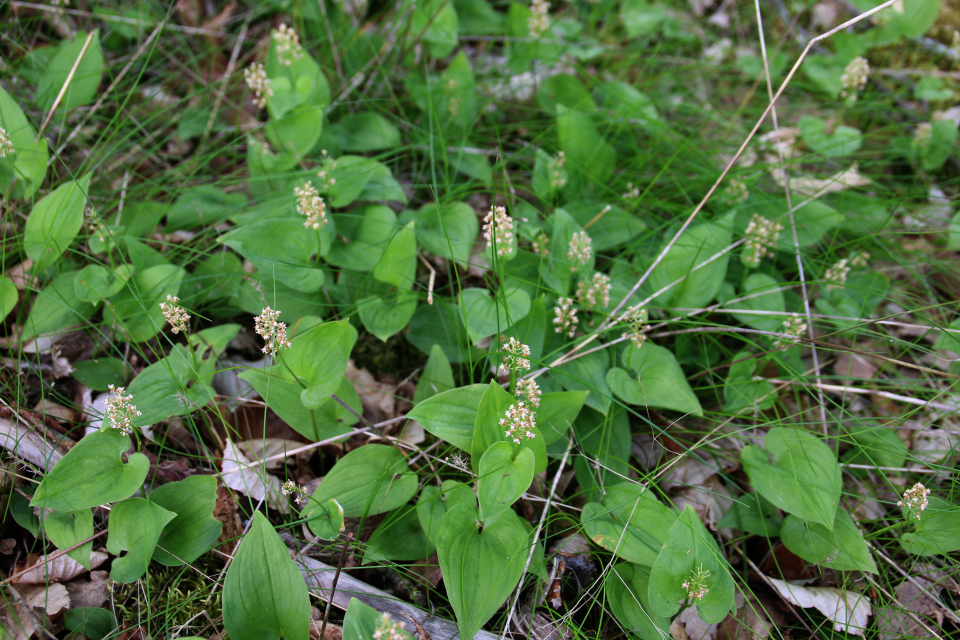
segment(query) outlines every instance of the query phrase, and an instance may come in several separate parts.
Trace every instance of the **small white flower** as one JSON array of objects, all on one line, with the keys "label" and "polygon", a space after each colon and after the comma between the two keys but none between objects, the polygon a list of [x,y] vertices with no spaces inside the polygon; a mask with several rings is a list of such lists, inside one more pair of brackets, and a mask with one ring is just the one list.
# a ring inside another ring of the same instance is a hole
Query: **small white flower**
[{"label": "small white flower", "polygon": [[578,282],[576,295],[580,303],[584,306],[590,309],[606,308],[609,304],[610,282],[610,278],[604,274],[597,272],[594,275],[590,283],[583,281]]},{"label": "small white flower", "polygon": [[[802,337],[807,333],[808,326],[800,315],[795,314],[784,320],[781,333],[787,334],[793,336]],[[796,338],[778,338],[774,339],[774,346],[778,348],[786,345],[799,343]]]},{"label": "small white flower", "polygon": [[281,312],[277,310],[272,310],[269,306],[263,309],[260,316],[255,317],[255,332],[262,337],[266,343],[262,350],[263,353],[274,356],[278,353],[280,348],[291,348],[291,343],[287,338],[286,332],[287,326],[285,323],[276,321]]},{"label": "small white flower", "polygon": [[516,388],[516,395],[525,397],[527,402],[534,408],[539,408],[540,403],[541,391],[535,379],[528,379],[518,380]]},{"label": "small white flower", "polygon": [[584,231],[578,231],[572,235],[569,245],[567,256],[568,260],[573,263],[570,269],[575,272],[579,267],[587,264],[592,256],[592,240],[588,234]]},{"label": "small white flower", "polygon": [[555,333],[565,333],[569,338],[573,338],[576,332],[578,321],[577,314],[577,310],[573,305],[573,300],[566,297],[561,297],[558,302],[558,306],[553,307],[555,316],[553,320],[555,327]]},{"label": "small white flower", "polygon": [[866,252],[858,252],[840,260],[830,267],[829,267],[824,276],[824,280],[830,284],[825,285],[827,290],[833,290],[842,288],[846,281],[852,267],[864,268],[868,265],[870,254]]},{"label": "small white flower", "polygon": [[927,497],[931,492],[921,483],[916,483],[913,487],[905,492],[901,501],[898,501],[897,506],[906,506],[911,512],[915,511],[914,515],[916,519],[921,519],[920,513],[926,509],[928,505],[928,501]]},{"label": "small white flower", "polygon": [[758,214],[753,214],[745,233],[746,240],[745,244],[744,261],[747,265],[757,267],[764,257],[772,257],[783,227],[781,223],[769,220]]},{"label": "small white flower", "polygon": [[746,184],[743,181],[735,179],[731,179],[727,188],[727,193],[730,199],[734,202],[741,202],[745,200],[749,197],[749,191]]},{"label": "small white flower", "polygon": [[549,238],[544,232],[540,232],[533,242],[532,247],[534,252],[540,256],[545,257],[549,255],[549,249],[546,247],[549,243]]},{"label": "small white flower", "polygon": [[512,254],[514,237],[512,216],[507,215],[505,207],[501,206],[494,206],[484,219],[484,238],[486,239],[488,248],[496,247],[497,254],[501,256]]},{"label": "small white flower", "polygon": [[530,357],[530,347],[521,343],[514,337],[510,337],[509,340],[504,340],[505,344],[500,349],[506,353],[503,360],[504,364],[509,368],[513,370],[518,370],[522,369],[526,370],[530,370],[530,361],[526,358]]},{"label": "small white flower", "polygon": [[298,200],[296,208],[299,214],[306,216],[306,220],[303,226],[316,230],[328,222],[326,214],[326,205],[316,189],[309,180],[301,187],[296,187],[294,191]]},{"label": "small white flower", "polygon": [[638,306],[629,307],[623,317],[623,321],[629,326],[629,331],[622,334],[623,339],[630,339],[636,348],[640,348],[647,339],[645,333],[650,328],[647,324],[648,317],[648,313],[646,309],[642,309]]},{"label": "small white flower", "polygon": [[856,100],[857,94],[863,90],[869,75],[870,69],[868,61],[861,56],[857,56],[847,65],[841,78],[841,83],[843,87],[842,96],[845,98],[849,96],[852,100]]},{"label": "small white flower", "polygon": [[389,614],[384,612],[381,618],[381,622],[373,634],[373,640],[403,640],[404,636],[402,632],[404,628],[404,622],[394,622]]},{"label": "small white flower", "polygon": [[530,7],[531,14],[528,18],[528,26],[531,38],[538,39],[549,29],[549,17],[548,12],[551,4],[545,0],[533,0]]},{"label": "small white flower", "polygon": [[273,96],[273,92],[270,85],[271,81],[267,78],[264,66],[260,63],[253,63],[244,70],[244,76],[247,86],[255,92],[254,103],[259,108],[263,109],[266,105],[267,98]]},{"label": "small white flower", "polygon": [[185,310],[179,305],[179,298],[168,294],[165,302],[159,304],[166,321],[170,324],[172,332],[176,334],[182,331],[186,333],[189,320],[189,316]]},{"label": "small white flower", "polygon": [[105,415],[109,422],[111,427],[119,430],[125,435],[132,433],[133,427],[132,423],[133,419],[142,415],[132,403],[132,395],[124,395],[125,388],[109,385],[108,388],[112,395],[106,399]]},{"label": "small white flower", "polygon": [[290,66],[292,62],[300,59],[303,55],[302,49],[300,45],[299,37],[291,27],[281,24],[278,28],[272,31],[272,36],[276,43],[276,47],[279,63],[285,66]]},{"label": "small white flower", "polygon": [[4,128],[0,127],[0,159],[14,156],[15,150],[9,137],[9,136]]},{"label": "small white flower", "polygon": [[499,421],[500,426],[505,427],[505,438],[513,441],[516,445],[521,443],[521,436],[528,440],[537,437],[533,430],[536,426],[535,414],[521,401],[510,406],[507,411],[504,418]]},{"label": "small white flower", "polygon": [[692,570],[689,578],[681,584],[682,589],[687,590],[688,598],[694,601],[702,599],[709,591],[706,585],[707,578],[711,576],[710,570],[704,570],[702,563],[698,568]]},{"label": "small white flower", "polygon": [[620,196],[624,199],[635,199],[640,197],[640,191],[638,187],[635,187],[632,182],[627,184],[627,191]]}]

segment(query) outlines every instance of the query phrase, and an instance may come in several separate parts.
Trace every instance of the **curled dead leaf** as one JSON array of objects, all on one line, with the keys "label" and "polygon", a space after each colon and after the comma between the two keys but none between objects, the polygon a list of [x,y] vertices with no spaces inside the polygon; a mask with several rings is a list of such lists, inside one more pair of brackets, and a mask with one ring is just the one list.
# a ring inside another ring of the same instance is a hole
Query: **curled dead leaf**
[{"label": "curled dead leaf", "polygon": [[805,608],[815,608],[834,623],[835,630],[856,635],[863,636],[873,609],[868,596],[853,591],[824,587],[805,587],[770,578],[769,582],[788,603]]},{"label": "curled dead leaf", "polygon": [[269,507],[285,514],[290,513],[290,505],[286,497],[281,494],[281,481],[275,476],[266,472],[261,465],[254,465],[228,437],[224,449],[221,469],[224,483],[229,488],[244,494],[256,501],[265,500]]},{"label": "curled dead leaf", "polygon": [[[53,582],[64,582],[74,579],[88,570],[67,555],[63,555],[47,560],[47,556],[41,556],[37,554],[30,554],[24,566],[25,570],[12,580],[12,584],[38,584],[43,585]],[[90,558],[91,569],[98,567],[106,561],[108,556],[105,552],[93,551]]]}]

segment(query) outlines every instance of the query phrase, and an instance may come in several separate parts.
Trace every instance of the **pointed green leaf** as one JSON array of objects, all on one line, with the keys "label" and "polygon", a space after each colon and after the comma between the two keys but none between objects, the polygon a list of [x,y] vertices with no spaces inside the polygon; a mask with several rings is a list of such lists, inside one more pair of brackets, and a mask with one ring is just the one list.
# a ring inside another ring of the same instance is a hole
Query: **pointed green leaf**
[{"label": "pointed green leaf", "polygon": [[24,251],[34,262],[34,269],[38,272],[55,263],[66,252],[81,228],[90,180],[90,173],[76,181],[72,180],[60,186],[36,203],[27,220],[24,232]]},{"label": "pointed green leaf", "polygon": [[290,557],[289,551],[273,527],[262,513],[255,511],[252,525],[237,549],[225,579],[223,590],[223,623],[231,640],[309,640],[310,603],[306,583],[297,566]]}]

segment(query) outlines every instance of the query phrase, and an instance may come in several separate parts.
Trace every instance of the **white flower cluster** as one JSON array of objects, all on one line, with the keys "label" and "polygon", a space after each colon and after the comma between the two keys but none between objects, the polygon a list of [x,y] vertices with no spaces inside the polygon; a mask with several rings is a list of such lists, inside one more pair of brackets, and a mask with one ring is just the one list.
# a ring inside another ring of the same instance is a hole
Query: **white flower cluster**
[{"label": "white flower cluster", "polygon": [[511,370],[530,370],[530,362],[528,359],[530,356],[530,350],[529,346],[521,343],[514,337],[510,337],[509,340],[504,340],[505,344],[501,348],[506,354],[503,360],[504,364]]},{"label": "white flower cluster", "polygon": [[176,334],[182,331],[186,333],[190,317],[184,309],[179,304],[179,297],[167,294],[166,301],[159,304],[166,321],[170,324],[172,332]]},{"label": "white flower cluster", "polygon": [[581,304],[590,309],[606,308],[609,304],[610,282],[610,278],[604,274],[597,272],[594,275],[590,283],[583,281],[578,282],[576,295]]},{"label": "white flower cluster", "polygon": [[749,191],[746,184],[743,181],[735,179],[730,179],[727,189],[727,196],[734,202],[741,202],[745,200],[749,197]]},{"label": "white flower cluster", "polygon": [[385,612],[382,615],[380,624],[373,634],[373,640],[404,640],[404,636],[403,632],[404,626],[404,622],[394,622],[389,614]]},{"label": "white flower cluster", "polygon": [[566,297],[561,297],[558,301],[558,306],[553,307],[555,316],[553,320],[556,333],[565,333],[569,338],[573,338],[576,332],[578,321],[577,314],[577,310],[573,305],[573,300]]},{"label": "white flower cluster", "polygon": [[[807,332],[808,326],[800,315],[795,314],[784,320],[781,333],[787,334],[793,336],[801,337]],[[795,344],[799,341],[794,338],[779,337],[774,340],[774,346],[777,348],[791,344]]]},{"label": "white flower cluster", "polygon": [[92,207],[87,206],[84,212],[84,216],[86,220],[87,227],[91,235],[95,235],[101,243],[105,243],[108,237],[112,236],[112,232],[106,228],[101,218]]},{"label": "white flower cluster", "polygon": [[260,63],[253,63],[244,70],[244,75],[245,81],[248,87],[255,92],[253,101],[256,106],[261,109],[265,107],[267,98],[273,96],[273,91],[270,85],[271,81],[267,78],[264,66]]},{"label": "white flower cluster", "polygon": [[300,44],[299,37],[293,29],[282,23],[278,28],[272,31],[272,37],[276,43],[276,51],[278,56],[278,60],[281,65],[290,66],[293,62],[302,58],[303,53]]},{"label": "white flower cluster", "polygon": [[568,260],[572,263],[570,270],[574,272],[578,270],[580,266],[586,265],[592,256],[592,238],[584,231],[578,231],[573,234],[570,241],[567,256]]},{"label": "white flower cluster", "polygon": [[337,164],[335,159],[329,157],[326,148],[321,151],[322,157],[322,163],[317,175],[324,183],[323,189],[326,191],[331,187],[336,184],[336,179],[331,174],[336,168]]},{"label": "white flower cluster", "polygon": [[287,326],[285,323],[276,321],[281,312],[278,310],[272,310],[269,306],[263,309],[260,316],[255,317],[255,332],[265,340],[265,345],[262,350],[263,353],[274,356],[278,353],[280,348],[291,348],[291,343],[287,338],[286,332]]},{"label": "white flower cluster", "polygon": [[690,578],[681,584],[682,588],[686,590],[690,600],[700,600],[710,591],[706,586],[706,579],[710,577],[711,573],[709,570],[704,570],[703,566],[701,563],[698,568],[691,570]]},{"label": "white flower cluster", "polygon": [[926,509],[928,505],[928,501],[927,497],[931,492],[921,483],[916,483],[913,487],[905,492],[901,501],[898,501],[897,506],[906,506],[911,511],[915,511],[914,515],[917,520],[921,518],[920,513]]},{"label": "white flower cluster", "polygon": [[918,124],[914,132],[914,144],[919,149],[926,149],[930,144],[933,132],[931,123],[927,122],[923,122]]},{"label": "white flower cluster", "polygon": [[744,262],[748,265],[754,267],[758,266],[764,257],[774,257],[774,248],[779,240],[780,234],[784,227],[781,223],[772,221],[758,214],[754,214],[747,227],[745,234],[746,239],[745,244]]},{"label": "white flower cluster", "polygon": [[325,203],[311,182],[307,181],[302,187],[295,187],[295,194],[298,201],[296,207],[297,212],[307,218],[304,223],[304,227],[316,230],[328,222]]},{"label": "white flower cluster", "polygon": [[549,17],[548,12],[551,4],[545,0],[533,0],[530,7],[531,14],[528,18],[528,27],[532,38],[538,39],[549,29]]},{"label": "white flower cluster", "polygon": [[535,438],[536,434],[532,431],[536,427],[535,414],[521,401],[510,406],[507,410],[504,418],[500,419],[499,424],[505,428],[505,437],[511,440],[516,444],[521,444],[521,436],[529,440]]},{"label": "white flower cluster", "polygon": [[541,391],[535,380],[531,379],[518,380],[516,387],[516,395],[525,397],[527,402],[534,408],[539,408],[540,403]]},{"label": "white flower cluster", "polygon": [[549,255],[549,249],[546,247],[549,243],[549,238],[544,232],[540,232],[536,237],[532,244],[533,251],[540,256],[545,257]]},{"label": "white flower cluster", "polygon": [[635,185],[631,182],[627,184],[627,191],[620,196],[624,199],[634,199],[639,198],[640,194],[639,188],[634,186]]},{"label": "white flower cluster", "polygon": [[551,174],[551,186],[555,189],[561,188],[566,185],[567,180],[565,176],[565,172],[561,170],[565,164],[565,155],[563,151],[559,151],[556,157],[548,163],[548,170]]},{"label": "white flower cluster", "polygon": [[295,502],[298,504],[304,504],[308,500],[306,488],[303,486],[298,484],[292,480],[288,480],[281,486],[281,493],[285,496],[293,494],[295,495]]},{"label": "white flower cluster", "polygon": [[863,90],[869,75],[870,69],[868,61],[863,57],[857,56],[847,65],[841,78],[841,83],[843,88],[842,95],[844,98],[849,97],[854,100],[857,98],[857,94]]},{"label": "white flower cluster", "polygon": [[485,216],[483,232],[488,248],[495,247],[498,256],[510,255],[513,251],[514,234],[513,229],[513,220],[506,212],[505,206],[492,206],[490,212]]},{"label": "white flower cluster", "polygon": [[866,252],[859,252],[841,260],[829,267],[824,276],[824,280],[830,284],[825,285],[827,290],[832,290],[841,288],[845,284],[852,266],[861,268],[867,266],[870,254]]},{"label": "white flower cluster", "polygon": [[642,309],[638,305],[628,308],[623,317],[623,321],[629,326],[629,331],[622,334],[623,339],[630,339],[636,348],[640,348],[647,339],[645,333],[650,328],[647,324],[648,318],[648,313],[646,309]]},{"label": "white flower cluster", "polygon": [[132,395],[124,395],[125,388],[109,385],[108,388],[112,395],[105,400],[105,416],[109,421],[111,427],[119,430],[125,435],[132,433],[133,427],[132,423],[133,419],[142,415],[132,403]]},{"label": "white flower cluster", "polygon": [[8,134],[4,128],[0,127],[0,158],[12,157],[16,153]]}]

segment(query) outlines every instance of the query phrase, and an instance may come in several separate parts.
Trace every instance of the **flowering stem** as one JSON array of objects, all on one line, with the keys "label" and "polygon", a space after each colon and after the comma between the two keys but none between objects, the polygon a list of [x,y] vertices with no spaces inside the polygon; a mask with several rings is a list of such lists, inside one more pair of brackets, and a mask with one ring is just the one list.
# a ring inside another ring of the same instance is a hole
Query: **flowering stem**
[{"label": "flowering stem", "polygon": [[[278,351],[276,356],[286,369],[292,375],[294,379],[303,389],[307,389],[306,385],[292,370],[283,357],[282,352]],[[319,433],[314,409],[309,409],[310,416],[314,434],[316,435]]]}]

